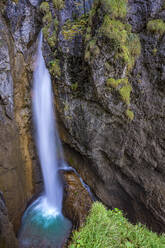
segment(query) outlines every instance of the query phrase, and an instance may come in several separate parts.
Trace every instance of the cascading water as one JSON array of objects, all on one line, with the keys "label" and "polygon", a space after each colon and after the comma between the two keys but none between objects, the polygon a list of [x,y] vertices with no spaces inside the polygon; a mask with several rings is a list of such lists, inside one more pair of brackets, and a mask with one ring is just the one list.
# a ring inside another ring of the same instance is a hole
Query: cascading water
[{"label": "cascading water", "polygon": [[60,181],[58,170],[59,165],[58,160],[59,149],[58,148],[60,145],[58,141],[58,134],[55,126],[53,104],[53,98],[52,93],[50,76],[48,71],[45,65],[44,59],[42,55],[42,31],[40,34],[38,49],[38,54],[35,72],[34,73],[33,104],[33,108],[34,118],[36,129],[36,141],[44,180],[45,190],[45,200],[49,206],[50,206],[54,209],[56,209],[57,213],[61,213],[62,199],[62,185]]},{"label": "cascading water", "polygon": [[35,201],[26,211],[22,219],[22,227],[19,235],[20,247],[26,247],[28,248],[33,247],[37,248],[42,247],[61,247],[67,236],[71,227],[71,223],[61,214],[62,208],[63,189],[59,173],[60,163],[63,163],[63,156],[59,138],[54,117],[55,116],[53,106],[53,97],[50,76],[45,64],[45,62],[42,53],[42,31],[39,36],[37,58],[34,74],[33,101],[33,108],[34,122],[36,130],[36,143],[43,175],[45,190],[44,194]]}]

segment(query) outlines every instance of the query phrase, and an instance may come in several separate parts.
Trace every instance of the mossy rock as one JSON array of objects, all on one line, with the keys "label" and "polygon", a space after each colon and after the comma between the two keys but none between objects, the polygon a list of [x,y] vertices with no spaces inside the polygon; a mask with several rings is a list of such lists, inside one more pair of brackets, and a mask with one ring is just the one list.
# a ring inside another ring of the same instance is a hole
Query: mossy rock
[{"label": "mossy rock", "polygon": [[115,80],[114,78],[109,78],[106,83],[107,86],[112,88],[116,89],[120,86],[123,85],[127,85],[128,83],[128,78],[124,78]]},{"label": "mossy rock", "polygon": [[63,27],[62,32],[63,35],[65,40],[71,40],[77,36],[78,35],[82,35],[82,36],[86,33],[87,23],[87,18],[84,16],[82,16],[82,17],[74,21],[69,21],[71,20],[66,21],[66,22]]},{"label": "mossy rock", "polygon": [[111,18],[115,19],[114,18],[124,19],[126,17],[127,11],[127,2],[129,1],[125,0],[102,0],[102,4],[103,8],[105,11],[105,12],[109,12],[108,13],[111,17]]},{"label": "mossy rock", "polygon": [[148,22],[147,26],[147,30],[151,32],[156,34],[163,35],[165,32],[165,22],[163,20],[159,19],[154,19],[156,20],[152,20]]},{"label": "mossy rock", "polygon": [[49,7],[49,3],[47,2],[42,2],[40,6],[40,10],[44,13],[48,13],[50,9]]},{"label": "mossy rock", "polygon": [[125,102],[129,107],[130,103],[130,96],[132,89],[131,85],[129,84],[127,85],[125,85],[119,89],[119,93],[124,103]]},{"label": "mossy rock", "polygon": [[61,72],[60,63],[59,59],[54,59],[56,60],[50,61],[50,70],[49,70],[52,75],[59,78],[61,76]]},{"label": "mossy rock", "polygon": [[123,61],[127,66],[129,72],[133,67],[135,62],[135,60],[140,54],[141,52],[141,46],[140,41],[137,35],[130,32],[130,28],[131,29],[129,24],[126,25],[120,21],[111,19],[109,15],[105,15],[103,23],[99,31],[101,36],[105,36],[106,37],[110,40],[111,44],[111,50],[112,48],[115,52],[115,59],[119,59]]},{"label": "mossy rock", "polygon": [[63,0],[52,0],[53,2],[54,7],[55,9],[59,9],[59,10],[64,8],[65,4],[65,1]]},{"label": "mossy rock", "polygon": [[125,113],[128,119],[132,121],[134,118],[134,112],[129,109],[127,109]]}]

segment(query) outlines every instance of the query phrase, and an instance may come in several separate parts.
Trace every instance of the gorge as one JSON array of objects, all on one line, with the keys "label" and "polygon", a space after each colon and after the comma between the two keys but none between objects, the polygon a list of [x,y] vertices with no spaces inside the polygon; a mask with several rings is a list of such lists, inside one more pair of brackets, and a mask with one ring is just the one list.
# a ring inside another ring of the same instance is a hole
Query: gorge
[{"label": "gorge", "polygon": [[[43,191],[43,180],[33,138],[35,131],[32,124],[33,73],[35,69],[37,38],[42,27],[43,30],[43,55],[51,77],[55,103],[57,124],[60,138],[63,146],[65,161],[76,170],[98,199],[111,209],[116,208],[123,210],[129,220],[133,223],[140,222],[147,225],[151,230],[161,233],[165,231],[165,183],[164,179],[165,169],[164,163],[165,153],[165,93],[164,89],[165,75],[165,6],[163,0],[123,0],[119,1],[105,0],[85,1],[79,0],[53,1],[19,0],[0,1],[0,140],[1,144],[0,153],[0,214],[0,247],[16,247],[18,243],[15,234],[19,230],[21,217],[32,197],[36,197]],[[66,183],[64,193],[64,202],[63,213],[74,223],[75,217],[72,208],[76,213],[76,223],[82,223],[78,218],[79,206],[86,206],[86,196],[80,196],[82,190],[78,190],[79,193],[68,193],[75,176],[71,173],[62,172]],[[89,199],[87,213],[91,204]],[[68,196],[75,199],[67,200]],[[74,191],[78,188],[76,183]]]}]

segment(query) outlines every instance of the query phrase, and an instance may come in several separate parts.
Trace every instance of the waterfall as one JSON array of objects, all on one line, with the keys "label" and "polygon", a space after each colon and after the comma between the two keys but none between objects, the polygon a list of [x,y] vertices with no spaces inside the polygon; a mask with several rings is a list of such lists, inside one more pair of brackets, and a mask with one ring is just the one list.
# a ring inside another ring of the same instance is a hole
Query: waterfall
[{"label": "waterfall", "polygon": [[48,247],[53,248],[59,248],[63,247],[71,229],[72,225],[70,221],[62,215],[62,207],[63,189],[59,173],[59,169],[64,163],[62,149],[56,126],[53,100],[53,96],[50,76],[45,64],[45,62],[42,53],[42,31],[39,36],[38,43],[37,58],[35,66],[33,85],[33,113],[36,136],[35,137],[37,149],[42,170],[45,190],[43,194],[28,207],[23,216],[21,228],[19,234],[19,244],[21,248],[37,247],[38,248]]},{"label": "waterfall", "polygon": [[36,130],[36,143],[42,171],[44,181],[45,191],[45,200],[48,206],[55,208],[57,212],[61,212],[63,190],[58,171],[60,158],[59,161],[59,153],[61,149],[57,129],[56,130],[55,115],[53,105],[53,98],[51,82],[49,73],[46,67],[44,59],[42,53],[42,31],[39,36],[38,52],[35,71],[34,72],[33,102],[33,108],[34,122]]}]

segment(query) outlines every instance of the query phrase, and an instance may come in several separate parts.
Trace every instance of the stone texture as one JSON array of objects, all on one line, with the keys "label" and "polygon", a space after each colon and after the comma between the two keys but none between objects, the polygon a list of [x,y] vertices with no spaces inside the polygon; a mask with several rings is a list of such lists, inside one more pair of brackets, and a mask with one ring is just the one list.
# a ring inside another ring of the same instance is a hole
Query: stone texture
[{"label": "stone texture", "polygon": [[30,127],[31,125],[31,90],[34,53],[36,46],[36,38],[40,28],[40,22],[36,19],[41,17],[35,13],[39,10],[33,7],[29,1],[19,1],[18,3],[8,0],[0,3],[0,88],[0,127],[1,131],[0,136],[0,189],[3,193],[9,213],[9,218],[14,225],[15,230],[18,231],[20,223],[20,218],[28,200],[31,198],[34,191],[34,184],[38,185],[39,180],[33,174],[32,166],[37,167],[34,145],[31,138],[32,131]]},{"label": "stone texture", "polygon": [[[52,77],[54,84],[55,98],[61,137],[63,141],[66,159],[73,165],[98,198],[102,200],[109,207],[117,207],[124,210],[133,222],[140,221],[158,232],[165,231],[165,197],[164,191],[165,185],[164,181],[165,167],[165,124],[165,92],[164,88],[165,74],[165,37],[149,33],[146,28],[147,22],[152,19],[161,18],[165,21],[164,0],[129,0],[127,19],[132,26],[132,30],[140,36],[142,51],[129,77],[133,89],[131,96],[131,107],[135,116],[131,123],[125,116],[126,107],[117,94],[113,94],[106,87],[106,80],[110,77],[120,78],[124,71],[120,65],[116,65],[113,54],[103,39],[98,42],[101,53],[90,62],[86,62],[84,58],[85,49],[84,38],[79,35],[68,41],[64,40],[61,30],[62,26],[67,19],[72,19],[74,15],[80,16],[84,12],[82,0],[79,8],[75,8],[74,1],[68,0],[64,10],[60,11],[54,10],[50,1],[51,11],[60,18],[58,45],[51,52],[45,41],[45,57],[48,64],[56,49],[60,60],[61,72],[61,77]],[[10,220],[17,226],[20,214],[33,193],[38,191],[42,182],[32,139],[31,116],[32,75],[35,57],[36,41],[41,25],[41,14],[35,0],[20,0],[16,3],[10,0],[0,2],[1,9],[0,14],[0,124],[1,130],[0,137],[1,143],[0,158],[0,189],[4,194],[9,213]],[[92,25],[93,32],[98,31],[97,18]],[[111,61],[110,74],[105,67],[106,61]],[[92,1],[86,1],[88,11]],[[72,85],[77,83],[77,89],[73,90]],[[69,178],[70,182],[75,180]]]},{"label": "stone texture", "polygon": [[[127,19],[133,28],[133,32],[138,33],[141,41],[141,55],[137,60],[133,70],[129,75],[129,81],[132,85],[131,102],[130,107],[135,116],[133,122],[129,121],[125,115],[126,106],[118,95],[107,89],[106,84],[106,80],[110,77],[121,78],[124,72],[120,65],[116,65],[113,53],[105,41],[100,39],[98,43],[101,53],[90,62],[85,62],[84,57],[84,44],[83,37],[75,37],[71,40],[66,42],[61,36],[59,31],[59,39],[61,39],[59,45],[60,54],[61,78],[54,78],[54,85],[56,105],[59,118],[61,137],[63,141],[65,150],[66,158],[78,171],[85,181],[92,189],[98,198],[111,208],[117,207],[124,210],[132,222],[139,221],[146,224],[154,230],[160,232],[165,231],[165,202],[164,191],[165,185],[164,178],[165,168],[164,170],[165,146],[164,138],[165,128],[164,116],[165,118],[164,63],[165,50],[164,43],[164,37],[150,33],[146,30],[146,25],[149,20],[161,17],[164,21],[163,1],[142,1],[130,0],[128,4],[128,10]],[[96,33],[98,26],[96,17],[92,27],[93,32]],[[106,61],[111,61],[111,69],[109,73],[105,66]],[[77,89],[73,90],[72,85],[77,81]],[[155,47],[157,52],[154,54]],[[77,163],[77,160],[82,162]]]},{"label": "stone texture", "polygon": [[91,197],[87,191],[83,186],[81,183],[80,178],[72,171],[65,171],[63,172],[65,185],[64,189],[65,195],[64,193],[63,210],[64,215],[72,221],[74,230],[75,229],[77,229],[83,225],[91,207],[93,201],[92,201]]},{"label": "stone texture", "polygon": [[9,220],[8,216],[8,212],[7,210],[2,196],[0,192],[0,247],[3,248],[16,248],[18,247],[18,243],[15,236],[13,229],[13,227]]}]

